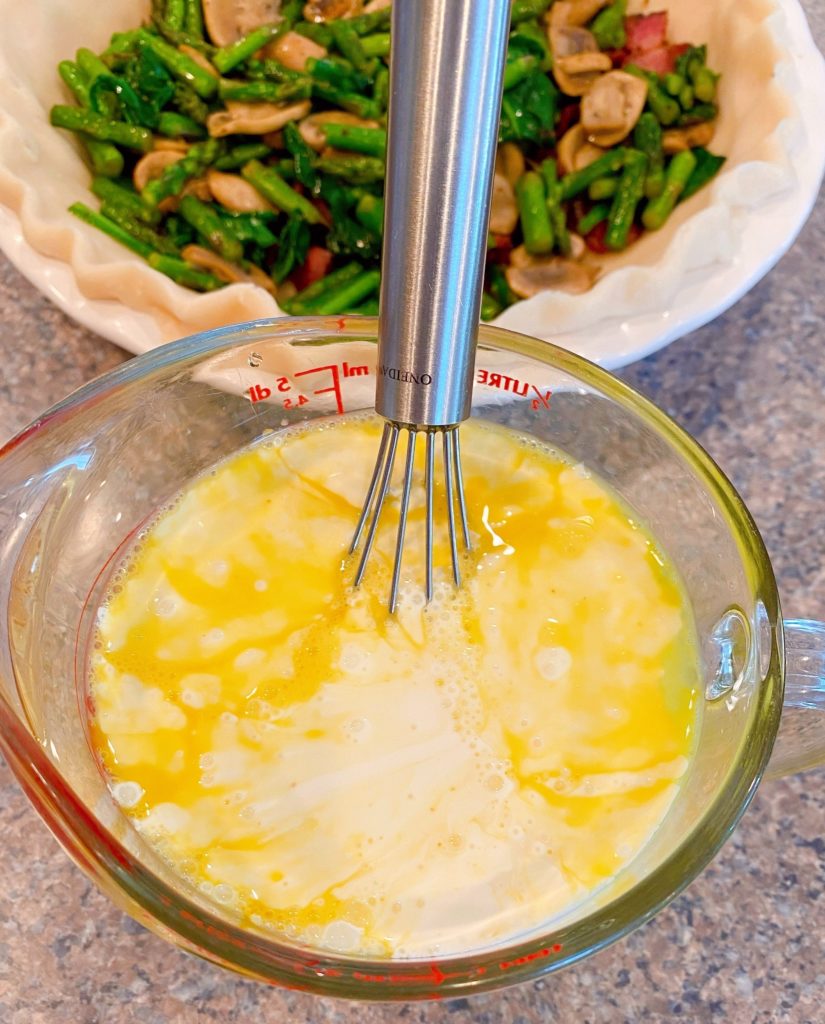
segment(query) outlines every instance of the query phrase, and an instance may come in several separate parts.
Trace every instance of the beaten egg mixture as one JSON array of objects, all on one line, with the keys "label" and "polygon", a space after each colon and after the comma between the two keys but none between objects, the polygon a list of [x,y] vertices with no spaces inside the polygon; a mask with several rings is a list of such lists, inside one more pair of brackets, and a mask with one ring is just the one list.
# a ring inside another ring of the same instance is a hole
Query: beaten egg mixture
[{"label": "beaten egg mixture", "polygon": [[374,462],[380,429],[375,419],[345,418],[329,425],[274,434],[197,479],[147,528],[114,578],[100,612],[90,671],[94,739],[116,799],[142,835],[187,881],[244,921],[327,949],[402,957],[468,951],[521,935],[580,908],[640,852],[674,800],[693,748],[697,723],[697,657],[690,615],[675,575],[651,538],[602,483],[558,454],[502,428],[471,421],[462,428],[464,479],[474,547],[464,558],[462,590],[451,585],[446,536],[436,548],[436,598],[429,607],[423,602],[423,484],[414,487],[399,611],[391,618],[386,607],[399,499],[392,497],[363,586],[352,590],[353,563],[345,556]]}]

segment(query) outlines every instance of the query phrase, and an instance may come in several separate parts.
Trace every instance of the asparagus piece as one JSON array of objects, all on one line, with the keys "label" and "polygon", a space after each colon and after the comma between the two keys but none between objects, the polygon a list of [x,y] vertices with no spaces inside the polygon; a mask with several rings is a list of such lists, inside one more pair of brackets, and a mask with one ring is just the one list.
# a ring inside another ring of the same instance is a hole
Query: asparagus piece
[{"label": "asparagus piece", "polygon": [[379,301],[377,297],[368,300],[359,305],[344,311],[347,315],[377,316],[379,311]]},{"label": "asparagus piece", "polygon": [[148,245],[152,250],[171,255],[178,255],[179,249],[172,240],[156,231],[150,226],[132,215],[130,211],[117,203],[104,201],[101,208],[101,213],[117,224],[132,237]]},{"label": "asparagus piece", "polygon": [[633,223],[637,207],[644,195],[645,177],[647,166],[647,159],[643,152],[632,150],[628,152],[624,169],[610,211],[605,239],[606,246],[613,251],[623,250],[627,246],[630,229]]},{"label": "asparagus piece", "polygon": [[380,236],[383,235],[384,199],[366,193],[360,199],[356,207],[355,214],[357,219],[360,223]]},{"label": "asparagus piece", "polygon": [[388,31],[390,26],[391,16],[390,8],[385,8],[379,11],[371,12],[347,20],[356,33],[361,36],[369,35],[378,31]]},{"label": "asparagus piece", "polygon": [[506,64],[503,76],[503,88],[505,92],[521,82],[534,70],[538,67],[539,61],[537,57],[531,54],[527,54],[510,61]]},{"label": "asparagus piece", "polygon": [[364,50],[360,36],[352,26],[349,20],[332,20],[329,24],[336,46],[343,55],[358,71],[367,72],[373,68],[372,59],[368,57]]},{"label": "asparagus piece", "polygon": [[623,48],[626,42],[625,17],[626,11],[626,0],[615,0],[617,1],[600,11],[591,23],[590,30],[595,37],[600,50],[617,50]]},{"label": "asparagus piece", "polygon": [[292,156],[292,177],[306,187],[311,189],[315,187],[317,177],[315,169],[315,153],[302,137],[298,128],[294,123],[288,123],[283,130],[285,146]]},{"label": "asparagus piece", "polygon": [[187,195],[181,199],[179,210],[182,217],[202,236],[209,246],[219,253],[223,258],[232,263],[237,263],[243,258],[243,245],[231,232],[214,207],[202,202],[193,195]]},{"label": "asparagus piece", "polygon": [[488,271],[488,290],[492,296],[499,304],[502,308],[506,308],[518,301],[518,296],[511,290],[507,281],[505,269],[499,264],[493,264]]},{"label": "asparagus piece", "polygon": [[360,155],[323,156],[317,160],[315,166],[319,172],[341,178],[353,184],[370,184],[383,181],[385,176],[385,162],[382,158]]},{"label": "asparagus piece", "polygon": [[658,77],[655,73],[647,71],[633,64],[626,64],[622,70],[645,81],[648,87],[647,100],[647,105],[663,126],[667,126],[675,123],[681,112],[678,102],[673,97],[669,96],[660,83]]},{"label": "asparagus piece", "polygon": [[566,211],[562,205],[562,193],[561,184],[558,178],[557,165],[555,159],[550,158],[542,162],[540,169],[546,192],[546,204],[556,246],[563,255],[569,256],[571,249],[571,243],[567,223]]},{"label": "asparagus piece", "polygon": [[486,322],[493,320],[502,312],[502,307],[494,297],[485,291],[482,295],[481,310],[481,319]]},{"label": "asparagus piece", "polygon": [[205,124],[210,111],[208,104],[202,100],[190,86],[179,79],[175,84],[175,90],[172,102],[179,112],[187,116],[199,124]]},{"label": "asparagus piece", "polygon": [[149,265],[183,286],[200,291],[210,291],[223,287],[223,281],[211,274],[197,269],[181,259],[158,253],[152,253],[147,257]]},{"label": "asparagus piece", "polygon": [[260,101],[278,103],[290,99],[307,99],[311,95],[312,83],[309,78],[300,78],[284,82],[272,82],[264,80],[255,80],[249,81],[239,80],[221,79],[218,88],[218,92],[221,99],[249,102],[256,102]]},{"label": "asparagus piece", "polygon": [[516,183],[515,190],[525,247],[529,253],[537,255],[546,254],[552,251],[554,243],[554,235],[546,203],[546,192],[542,178],[538,173],[530,171],[524,174]]},{"label": "asparagus piece", "polygon": [[587,191],[588,197],[594,201],[599,201],[611,198],[615,195],[618,188],[619,179],[612,177],[606,177],[598,179],[590,185]]},{"label": "asparagus piece", "polygon": [[68,106],[56,105],[50,110],[50,122],[53,126],[63,128],[101,140],[144,152],[151,151],[153,144],[152,132],[139,126],[112,120],[103,115],[97,114],[91,111]]},{"label": "asparagus piece", "polygon": [[184,157],[164,169],[160,177],[149,181],[140,195],[146,203],[156,208],[164,199],[179,194],[186,182],[200,174],[214,161],[220,150],[217,140],[211,139],[192,145]]},{"label": "asparagus piece", "polygon": [[91,191],[106,205],[119,207],[135,219],[151,225],[157,224],[161,216],[160,212],[146,204],[136,192],[122,184],[106,177],[98,176],[92,180]]},{"label": "asparagus piece", "polygon": [[365,119],[370,119],[376,116],[377,110],[374,101],[363,96],[344,91],[326,82],[314,80],[312,88],[313,97],[354,114]]},{"label": "asparagus piece", "polygon": [[94,80],[102,75],[111,75],[111,70],[102,59],[87,48],[80,48],[76,53],[76,62],[86,77],[88,82],[89,87],[93,84]]},{"label": "asparagus piece", "polygon": [[185,0],[184,30],[189,34],[195,37],[202,39],[204,34],[204,27],[201,0]]},{"label": "asparagus piece", "polygon": [[387,57],[390,52],[390,44],[391,38],[389,33],[377,33],[366,36],[361,39],[361,46],[364,53],[367,57]]},{"label": "asparagus piece", "polygon": [[715,100],[719,75],[713,72],[706,66],[701,65],[692,77],[693,84],[696,97],[701,103],[711,103]]},{"label": "asparagus piece", "polygon": [[385,156],[387,141],[387,134],[385,129],[333,123],[328,123],[321,126],[323,132],[329,145],[335,148],[346,150],[380,158]]},{"label": "asparagus piece", "polygon": [[580,170],[572,172],[561,179],[561,199],[566,200],[573,198],[588,188],[592,183],[601,178],[617,173],[623,168],[627,153],[624,148],[619,147],[608,152]]},{"label": "asparagus piece", "polygon": [[679,103],[683,110],[687,111],[693,107],[695,102],[695,93],[693,88],[690,84],[685,84],[678,96]]},{"label": "asparagus piece", "polygon": [[245,69],[250,78],[261,79],[267,79],[277,82],[284,82],[300,80],[306,77],[304,73],[287,68],[274,58],[267,58],[262,60],[256,59],[251,59],[247,61]]},{"label": "asparagus piece", "polygon": [[207,134],[204,126],[186,115],[171,111],[162,111],[158,118],[157,131],[161,135],[173,138],[181,137],[190,138],[202,138]]},{"label": "asparagus piece", "polygon": [[262,25],[250,32],[233,43],[217,49],[212,58],[212,63],[218,71],[224,74],[244,61],[285,31],[280,22]]},{"label": "asparagus piece", "polygon": [[260,193],[279,209],[287,213],[300,213],[309,224],[323,224],[323,218],[317,209],[310,201],[290,187],[275,169],[266,167],[256,160],[252,160],[241,169],[242,176],[257,188]]},{"label": "asparagus piece", "polygon": [[514,24],[524,20],[539,18],[548,8],[553,0],[514,0],[511,12],[511,22]]},{"label": "asparagus piece", "polygon": [[703,147],[696,147],[691,151],[696,159],[696,165],[685,185],[679,198],[680,202],[684,201],[694,194],[708,183],[718,172],[725,162],[726,158],[712,153]]},{"label": "asparagus piece", "polygon": [[660,196],[648,202],[642,214],[642,221],[646,229],[653,231],[660,229],[665,223],[672,212],[697,164],[697,159],[692,151],[688,150],[677,154],[671,159],[666,170],[664,190]]},{"label": "asparagus piece", "polygon": [[300,21],[292,27],[296,33],[307,37],[326,49],[329,49],[334,42],[331,29],[326,24],[302,21]]},{"label": "asparagus piece", "polygon": [[316,315],[331,315],[361,303],[375,293],[379,288],[381,276],[379,270],[369,270],[361,273],[356,277],[334,290],[329,291],[323,296],[311,303],[308,312]]},{"label": "asparagus piece", "polygon": [[681,127],[688,126],[715,119],[718,112],[716,106],[712,104],[695,104],[690,110],[683,113],[676,119],[676,126]]},{"label": "asparagus piece", "polygon": [[381,67],[376,74],[373,91],[373,102],[376,116],[383,114],[387,111],[389,99],[389,70],[385,67]]},{"label": "asparagus piece", "polygon": [[643,153],[647,157],[648,163],[647,175],[645,182],[645,195],[649,198],[653,198],[661,194],[664,186],[664,155],[662,143],[663,135],[661,126],[653,113],[646,111],[641,114],[633,133],[633,143],[635,148]]},{"label": "asparagus piece", "polygon": [[578,233],[582,235],[587,235],[602,222],[607,220],[610,214],[610,205],[606,203],[599,203],[591,208],[578,222]]},{"label": "asparagus piece", "polygon": [[194,60],[169,43],[145,29],[140,29],[137,33],[138,40],[149,48],[172,74],[191,85],[197,94],[203,98],[209,98],[216,92],[219,78],[206,70]]},{"label": "asparagus piece", "polygon": [[[124,162],[122,154],[112,143],[90,138],[84,140],[95,174],[112,178],[117,177],[123,172]],[[61,61],[58,66],[58,72],[82,108],[88,109],[90,105],[88,84],[85,74],[78,65],[70,61]]]},{"label": "asparagus piece", "polygon": [[165,15],[164,19],[167,25],[174,30],[183,31],[185,22],[185,11],[186,9],[185,0],[166,0],[165,9]]},{"label": "asparagus piece", "polygon": [[227,153],[216,160],[214,164],[216,169],[225,171],[239,168],[251,161],[264,159],[272,154],[272,149],[264,143],[244,143],[234,147]]},{"label": "asparagus piece", "polygon": [[91,209],[83,203],[77,202],[69,206],[69,212],[76,216],[80,219],[108,235],[118,242],[144,258],[148,258],[154,252],[153,247],[133,236],[108,217]]},{"label": "asparagus piece", "polygon": [[364,268],[356,262],[352,262],[339,269],[328,274],[320,280],[309,286],[282,304],[284,309],[292,315],[302,315],[308,311],[310,306],[328,293],[350,282],[363,273]]}]

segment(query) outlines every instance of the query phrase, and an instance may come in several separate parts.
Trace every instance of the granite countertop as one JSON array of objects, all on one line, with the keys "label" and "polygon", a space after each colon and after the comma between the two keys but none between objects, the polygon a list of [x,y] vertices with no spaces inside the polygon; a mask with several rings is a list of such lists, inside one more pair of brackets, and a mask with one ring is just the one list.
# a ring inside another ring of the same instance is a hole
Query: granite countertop
[{"label": "granite countertop", "polygon": [[[279,1022],[477,1024],[635,1024],[665,1020],[823,1024],[825,1013],[825,771],[763,784],[737,831],[713,864],[664,913],[623,941],[561,974],[498,993],[441,1003],[367,1007],[281,991],[244,980],[175,950],[117,911],[68,860],[29,805],[6,766],[0,761],[0,1022],[6,1024],[196,1024],[231,1021]],[[787,614],[825,619],[825,311],[825,195],[795,245],[773,272],[723,317],[623,372],[623,376],[657,402],[695,436],[728,473],[753,512],[774,561]],[[66,318],[0,257],[0,443],[68,391],[127,358],[124,353]],[[804,0],[818,44],[825,49],[825,0]]]}]

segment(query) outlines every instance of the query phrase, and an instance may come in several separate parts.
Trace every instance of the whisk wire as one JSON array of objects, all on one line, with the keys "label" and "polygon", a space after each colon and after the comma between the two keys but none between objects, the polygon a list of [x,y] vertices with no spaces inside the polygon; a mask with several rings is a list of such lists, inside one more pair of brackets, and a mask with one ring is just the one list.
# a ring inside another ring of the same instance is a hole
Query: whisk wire
[{"label": "whisk wire", "polygon": [[472,550],[469,530],[465,496],[460,449],[459,431],[457,427],[450,432],[451,436],[454,458],[457,494],[464,544],[466,551]]},{"label": "whisk wire", "polygon": [[357,550],[366,531],[366,537],[354,581],[355,588],[360,586],[375,542],[378,526],[391,484],[401,430],[409,431],[399,506],[399,514],[389,598],[389,612],[394,613],[397,607],[412,488],[415,476],[415,458],[418,432],[425,433],[424,505],[425,547],[425,590],[427,603],[432,600],[434,593],[434,506],[436,463],[436,435],[442,433],[446,509],[452,573],[456,586],[461,584],[456,517],[460,520],[464,545],[467,550],[471,549],[457,427],[419,428],[388,421],[385,425],[374,470],[350,548],[351,555]]},{"label": "whisk wire", "polygon": [[454,450],[450,436],[455,430],[445,430],[443,438],[443,449],[447,513],[453,575],[456,586],[460,586],[461,580],[458,557],[457,542],[455,526],[454,503],[454,466],[453,462]]},{"label": "whisk wire", "polygon": [[[380,475],[380,487],[374,503],[372,516],[365,544],[354,581],[355,587],[360,587],[374,542],[380,517],[389,487],[396,454],[400,427],[394,423],[388,423],[385,428],[386,445],[383,437],[376,466],[376,470],[381,464],[381,454],[384,453],[383,470]],[[369,499],[365,504],[364,509],[368,513],[370,503]]]},{"label": "whisk wire", "polygon": [[376,493],[393,425],[388,421],[384,426],[379,449],[370,483],[349,551],[350,555],[354,553],[358,546]]},{"label": "whisk wire", "polygon": [[425,591],[427,603],[431,602],[433,595],[433,548],[434,544],[433,531],[434,480],[435,464],[435,447],[436,435],[434,431],[427,431],[426,438],[425,485],[425,542],[426,546]]},{"label": "whisk wire", "polygon": [[417,433],[414,429],[409,432],[398,528],[394,563],[389,602],[389,610],[392,615],[396,611],[398,591],[403,554],[404,539],[406,530],[408,509],[414,468],[414,461],[417,437]]}]

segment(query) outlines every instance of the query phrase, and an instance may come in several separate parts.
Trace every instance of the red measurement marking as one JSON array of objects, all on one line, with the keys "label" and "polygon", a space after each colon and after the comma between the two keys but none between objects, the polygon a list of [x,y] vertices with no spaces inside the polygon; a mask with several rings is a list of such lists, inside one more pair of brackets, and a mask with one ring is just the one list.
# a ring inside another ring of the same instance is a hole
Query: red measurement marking
[{"label": "red measurement marking", "polygon": [[251,386],[247,392],[253,404],[268,399],[272,393],[270,388],[259,384]]},{"label": "red measurement marking", "polygon": [[[326,372],[331,375],[331,386],[318,388],[311,393],[314,395],[333,394],[336,401],[337,413],[342,414],[344,410],[341,388],[341,379],[370,376],[370,369],[368,365],[351,365],[347,362],[306,369],[295,373],[295,378]],[[272,398],[272,387],[262,384],[253,384],[245,392],[253,404]],[[309,404],[310,398],[303,394],[283,399],[282,405],[285,410]],[[282,375],[271,382],[279,394],[286,394],[292,391],[293,386],[288,377]]]},{"label": "red measurement marking", "polygon": [[461,977],[456,973],[445,973],[435,964],[430,964],[428,972],[421,974],[368,974],[357,971],[353,971],[353,979],[366,982],[396,985],[403,984],[424,984],[436,986],[440,986],[449,978]]},{"label": "red measurement marking", "polygon": [[476,373],[476,384],[483,385],[496,389],[509,392],[520,397],[527,397],[532,390],[538,397],[531,400],[532,410],[548,409],[552,392],[548,390],[543,392],[535,385],[504,374],[494,373],[485,369],[479,369]]},{"label": "red measurement marking", "polygon": [[563,946],[556,944],[549,948],[544,948],[517,958],[511,961],[501,961],[498,966],[502,970],[508,970],[515,967],[524,965],[539,959],[545,958],[555,953],[561,952]]},{"label": "red measurement marking", "polygon": [[337,326],[339,331],[344,331],[346,324],[346,319],[342,317],[337,320]]},{"label": "red measurement marking", "polygon": [[539,389],[536,385],[532,385],[532,387],[538,397],[532,400],[531,404],[532,410],[549,409],[549,404],[552,394],[549,390],[543,393]]}]

